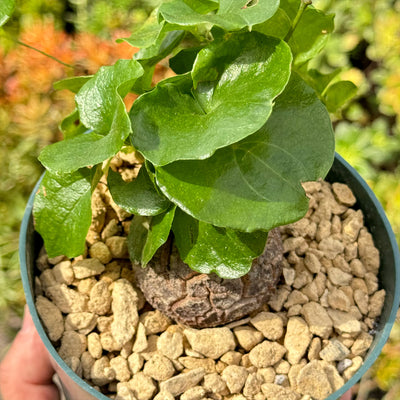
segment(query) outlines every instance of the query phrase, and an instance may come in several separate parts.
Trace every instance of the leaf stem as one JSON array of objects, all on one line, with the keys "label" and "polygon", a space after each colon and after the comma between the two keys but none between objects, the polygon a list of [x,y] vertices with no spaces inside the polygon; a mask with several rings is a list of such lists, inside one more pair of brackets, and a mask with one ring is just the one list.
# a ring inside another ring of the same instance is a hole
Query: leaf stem
[{"label": "leaf stem", "polygon": [[104,176],[107,178],[109,169],[112,159],[112,157],[110,157],[110,158],[104,161],[102,167],[102,171]]},{"label": "leaf stem", "polygon": [[15,39],[7,35],[3,35],[3,37],[7,38],[7,39],[12,41],[19,45],[26,47],[39,53],[61,64],[66,67],[70,68],[74,68],[74,66],[64,62],[53,56],[43,51],[32,46],[17,39]]},{"label": "leaf stem", "polygon": [[296,15],[291,27],[284,40],[287,42],[288,42],[296,28],[305,10],[308,6],[312,4],[312,0],[301,0],[301,4],[299,9]]}]

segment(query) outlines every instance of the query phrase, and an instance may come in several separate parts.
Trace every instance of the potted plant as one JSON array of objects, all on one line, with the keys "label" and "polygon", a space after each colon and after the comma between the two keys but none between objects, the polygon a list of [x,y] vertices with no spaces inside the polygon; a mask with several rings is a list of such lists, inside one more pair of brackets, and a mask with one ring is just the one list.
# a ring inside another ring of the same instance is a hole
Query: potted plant
[{"label": "potted plant", "polygon": [[[333,27],[333,17],[314,9],[308,1],[193,1],[173,0],[161,4],[141,29],[125,40],[140,49],[133,60],[120,60],[113,66],[102,67],[94,76],[70,78],[58,83],[55,88],[73,90],[76,94],[76,110],[60,124],[65,140],[46,147],[39,157],[46,171],[35,192],[33,209],[34,227],[31,219],[32,203],[23,225],[21,250],[22,262],[28,257],[23,274],[28,300],[34,307],[32,296],[34,255],[34,228],[43,238],[48,257],[64,256],[76,259],[86,251],[87,234],[92,223],[92,195],[100,182],[106,183],[116,205],[132,214],[127,241],[130,257],[136,266],[136,281],[151,304],[180,322],[195,328],[221,326],[259,310],[261,303],[273,298],[280,275],[281,263],[272,260],[283,252],[278,234],[269,247],[265,247],[268,235],[274,228],[293,223],[305,216],[309,208],[308,198],[301,184],[323,178],[330,172],[331,181],[351,183],[359,202],[365,198],[366,206],[360,204],[381,254],[387,253],[389,261],[384,261],[385,275],[380,279],[387,293],[383,314],[387,319],[386,328],[381,327],[363,368],[371,364],[387,338],[400,297],[391,277],[398,274],[398,252],[389,226],[376,201],[357,175],[338,156],[334,164],[334,135],[328,111],[339,107],[354,93],[355,87],[349,82],[337,81],[337,73],[323,74],[309,67],[309,63],[322,49]],[[204,299],[193,296],[178,309],[172,307],[165,293],[179,295],[171,260],[187,267],[183,281],[205,274],[213,306],[204,310]],[[45,335],[44,339],[57,363],[56,367],[71,398],[106,398],[75,376],[61,360]],[[120,151],[140,154],[142,164],[138,177],[126,183],[112,164],[112,158]],[[152,87],[151,82],[155,64],[167,57],[175,75]],[[361,376],[362,368],[343,387],[327,392],[329,399],[336,399]],[[123,100],[130,90],[140,95],[128,112]],[[244,299],[243,288],[246,284],[255,286],[249,299]],[[166,250],[168,260],[165,269],[159,270]],[[233,296],[218,309],[217,298],[223,303],[228,292]],[[32,317],[43,332],[34,308]],[[379,237],[392,245],[386,249]],[[237,290],[229,285],[241,281]],[[378,214],[368,215],[372,209]],[[232,389],[227,395],[238,393]]]}]

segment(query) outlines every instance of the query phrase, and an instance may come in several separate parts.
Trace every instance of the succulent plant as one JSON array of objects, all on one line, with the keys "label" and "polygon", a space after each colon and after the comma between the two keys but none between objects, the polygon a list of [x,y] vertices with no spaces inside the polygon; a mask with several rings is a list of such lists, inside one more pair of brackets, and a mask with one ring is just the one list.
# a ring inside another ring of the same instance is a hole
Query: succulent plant
[{"label": "succulent plant", "polygon": [[[49,257],[61,254],[74,258],[85,251],[85,240],[91,221],[91,196],[101,177],[105,175],[113,199],[122,208],[133,214],[128,244],[132,261],[144,267],[154,262],[153,257],[169,239],[178,250],[181,260],[199,274],[215,274],[222,279],[242,279],[263,258],[268,232],[276,227],[299,220],[308,211],[308,199],[300,183],[324,177],[330,169],[334,155],[334,137],[326,102],[330,109],[340,105],[354,88],[347,82],[336,82],[336,73],[325,75],[308,67],[310,60],[320,52],[333,28],[333,17],[315,9],[308,0],[190,0],[163,1],[142,28],[123,40],[140,49],[131,60],[118,60],[114,65],[101,67],[95,75],[70,78],[57,83],[56,89],[68,89],[76,93],[76,110],[61,123],[64,140],[46,147],[38,158],[47,169],[35,199],[34,214],[37,231],[42,235]],[[140,153],[145,161],[136,180],[125,182],[119,174],[109,168],[110,160],[120,151]],[[151,86],[155,65],[166,58],[176,75]],[[126,110],[124,98],[130,91],[139,95],[130,110]]]}]

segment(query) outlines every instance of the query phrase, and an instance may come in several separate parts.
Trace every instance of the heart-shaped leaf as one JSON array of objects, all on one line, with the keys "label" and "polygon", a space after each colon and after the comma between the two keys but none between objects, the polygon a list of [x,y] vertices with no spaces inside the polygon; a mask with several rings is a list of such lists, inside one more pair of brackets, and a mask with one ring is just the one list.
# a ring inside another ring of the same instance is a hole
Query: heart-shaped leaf
[{"label": "heart-shaped leaf", "polygon": [[269,117],[275,97],[281,93],[288,81],[290,74],[291,52],[284,41],[254,32],[231,34],[227,41],[215,43],[200,51],[193,68],[192,74],[196,84],[194,89],[192,79],[188,74],[168,79],[159,84],[155,89],[136,100],[130,112],[133,132],[132,143],[146,158],[156,165],[164,165],[181,159],[203,159],[212,155],[217,149],[236,142],[257,131]]},{"label": "heart-shaped leaf", "polygon": [[4,25],[8,20],[11,16],[14,10],[15,6],[15,0],[2,0],[0,7],[0,26]]},{"label": "heart-shaped leaf", "polygon": [[46,147],[40,155],[39,159],[48,170],[63,173],[71,172],[83,167],[97,164],[114,155],[118,152],[131,132],[131,124],[123,100],[137,78],[143,74],[143,69],[137,61],[131,60],[119,60],[115,65],[103,67],[84,85],[76,96],[76,101],[81,124],[92,130]]},{"label": "heart-shaped leaf", "polygon": [[219,150],[211,157],[205,160],[181,161],[162,167],[156,167],[157,184],[169,199],[195,218],[214,225],[251,232],[257,230],[269,230],[274,227],[298,220],[305,214],[308,208],[308,200],[300,183],[304,181],[315,180],[326,175],[333,161],[334,153],[334,137],[329,115],[313,90],[294,73],[283,94],[278,97],[271,116],[267,122],[258,132],[235,144]]},{"label": "heart-shaped leaf", "polygon": [[183,261],[186,263],[194,270],[201,273],[215,273],[222,278],[227,279],[233,279],[238,278],[248,273],[252,265],[253,259],[260,255],[264,250],[268,234],[264,232],[245,233],[230,229],[220,228],[214,226],[197,220],[185,213],[177,209],[172,228],[179,253]]},{"label": "heart-shaped leaf", "polygon": [[35,228],[41,235],[44,240],[47,253],[51,257],[62,255],[69,257],[75,257],[83,253],[85,249],[85,241],[87,233],[91,223],[91,193],[100,176],[96,173],[97,168],[89,169],[85,168],[66,175],[57,175],[46,172],[41,182],[40,187],[35,197],[33,212],[35,220]]},{"label": "heart-shaped leaf", "polygon": [[158,249],[167,241],[171,228],[174,217],[176,207],[172,207],[169,211],[155,216],[150,217],[135,215],[131,223],[128,239],[128,246],[130,257],[133,262],[138,263],[145,267],[152,258]]},{"label": "heart-shaped leaf", "polygon": [[119,173],[109,170],[108,177],[108,184],[113,200],[122,208],[132,214],[138,214],[144,216],[152,216],[160,214],[166,211],[171,205],[170,201],[157,191],[147,172],[145,167],[142,167],[136,179],[129,183],[124,181]]},{"label": "heart-shaped leaf", "polygon": [[215,12],[218,5],[210,1],[208,7],[198,8],[190,2],[183,0],[172,0],[161,5],[159,9],[159,14],[169,23],[184,26],[193,26],[201,24],[215,25],[229,31],[239,30],[247,26],[250,28],[254,25],[263,22],[272,17],[278,8],[279,4],[279,0],[259,0],[253,4],[248,0],[219,0],[219,9]]}]

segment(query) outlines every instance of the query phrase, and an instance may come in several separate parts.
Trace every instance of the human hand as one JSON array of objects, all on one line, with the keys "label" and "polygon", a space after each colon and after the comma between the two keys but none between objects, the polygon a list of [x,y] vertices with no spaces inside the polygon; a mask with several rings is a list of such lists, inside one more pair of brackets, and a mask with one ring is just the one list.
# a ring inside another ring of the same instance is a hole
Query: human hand
[{"label": "human hand", "polygon": [[0,365],[0,392],[4,400],[60,400],[59,392],[52,380],[54,371],[51,365],[48,353],[37,332],[27,307],[25,307],[25,311],[22,328],[17,335],[8,352]]},{"label": "human hand", "polygon": [[351,389],[345,393],[339,400],[351,400],[352,398],[352,393]]}]

